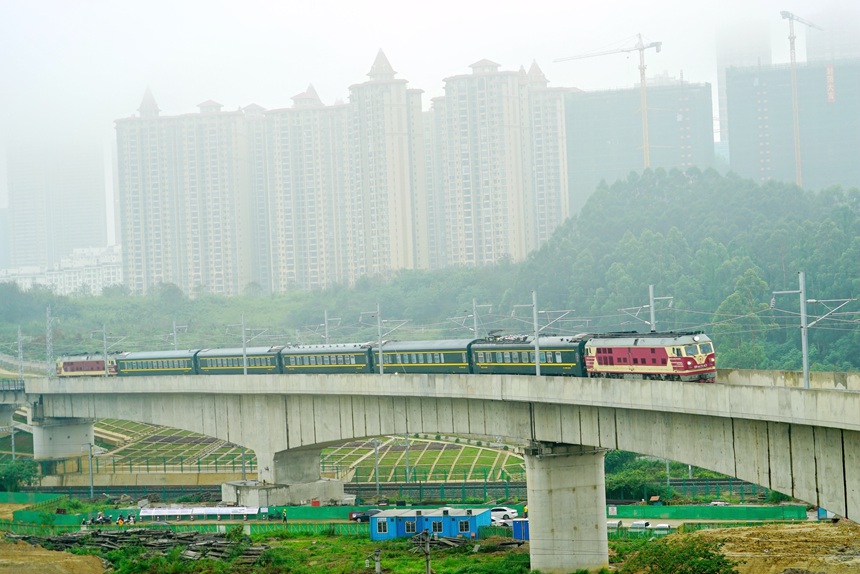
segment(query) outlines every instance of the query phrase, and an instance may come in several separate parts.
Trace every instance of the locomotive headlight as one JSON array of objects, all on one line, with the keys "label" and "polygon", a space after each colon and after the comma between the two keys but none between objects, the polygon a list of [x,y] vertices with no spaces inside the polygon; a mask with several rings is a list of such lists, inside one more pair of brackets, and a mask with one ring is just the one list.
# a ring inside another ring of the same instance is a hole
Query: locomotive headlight
[{"label": "locomotive headlight", "polygon": [[700,339],[701,338],[697,335],[696,334],[693,338],[694,341],[698,342]]}]

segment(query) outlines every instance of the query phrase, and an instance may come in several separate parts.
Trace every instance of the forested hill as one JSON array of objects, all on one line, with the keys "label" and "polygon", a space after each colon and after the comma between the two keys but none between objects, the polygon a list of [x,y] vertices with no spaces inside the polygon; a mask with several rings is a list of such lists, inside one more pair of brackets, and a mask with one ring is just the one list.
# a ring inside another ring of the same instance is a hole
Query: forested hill
[{"label": "forested hill", "polygon": [[[492,267],[446,269],[432,272],[402,271],[389,280],[364,278],[353,288],[340,287],[320,292],[298,292],[269,296],[251,288],[248,295],[232,299],[209,296],[189,298],[172,285],[165,285],[144,297],[131,297],[121,288],[110,288],[104,297],[59,297],[39,289],[24,294],[13,284],[0,284],[0,353],[17,353],[17,327],[21,325],[27,358],[44,358],[46,307],[52,305],[54,354],[102,348],[104,324],[112,350],[172,348],[173,323],[180,326],[177,345],[181,348],[208,346],[241,346],[238,326],[243,318],[255,344],[316,343],[323,341],[322,317],[329,313],[331,342],[374,340],[379,335],[375,312],[380,303],[387,338],[410,339],[471,336],[473,301],[479,304],[479,331],[529,332],[531,310],[517,308],[531,303],[531,291],[536,289],[543,326],[569,312],[544,332],[566,333],[648,329],[648,285],[654,285],[658,330],[699,328],[714,336],[721,367],[800,370],[799,296],[779,295],[770,310],[772,291],[798,290],[798,271],[805,271],[808,298],[824,301],[860,297],[860,191],[833,189],[812,193],[781,183],[757,184],[734,176],[695,170],[648,171],[597,189],[582,211],[559,228],[550,242],[519,265],[503,261]],[[810,330],[811,367],[818,370],[860,370],[860,302],[854,301]],[[822,303],[809,304],[810,320],[829,312]],[[410,321],[394,331],[400,320]]]},{"label": "forested hill", "polygon": [[[620,309],[647,304],[647,285],[655,285],[656,296],[673,296],[673,309],[661,313],[661,328],[702,327],[720,339],[723,366],[774,368],[799,364],[798,333],[782,326],[798,325],[799,297],[779,296],[775,312],[766,312],[774,290],[798,290],[798,271],[805,271],[808,299],[828,300],[860,296],[860,191],[835,188],[816,193],[805,192],[793,185],[772,182],[761,185],[734,176],[693,169],[686,172],[657,170],[629,176],[627,180],[598,188],[580,213],[560,228],[549,243],[533,254],[520,269],[514,293],[520,300],[528,289],[536,288],[548,308],[576,308],[578,316],[592,316],[599,325]],[[817,344],[810,356],[832,367],[859,368],[860,324],[841,314],[823,322],[812,342]],[[821,315],[829,311],[820,304],[809,306],[810,315]],[[845,310],[860,311],[857,302],[847,305]]]}]

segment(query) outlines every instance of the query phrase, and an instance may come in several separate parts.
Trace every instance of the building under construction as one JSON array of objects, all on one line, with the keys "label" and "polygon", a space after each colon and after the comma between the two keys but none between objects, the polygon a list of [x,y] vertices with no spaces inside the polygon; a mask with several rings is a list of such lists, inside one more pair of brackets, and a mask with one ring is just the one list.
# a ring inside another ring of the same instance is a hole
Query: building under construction
[{"label": "building under construction", "polygon": [[[798,63],[796,67],[798,130],[794,130],[791,78],[791,67],[787,65],[731,68],[726,71],[730,161],[732,170],[742,176],[761,181],[773,180],[795,182],[798,173],[802,173],[802,186],[808,189],[819,189],[838,184],[846,188],[860,186],[860,94],[860,59],[847,59]],[[802,170],[797,170],[796,156],[800,158]],[[795,153],[795,140],[800,147]]]},{"label": "building under construction", "polygon": [[[573,92],[566,94],[566,128],[571,212],[578,212],[599,183],[604,180],[610,184],[620,178],[626,178],[631,171],[641,172],[643,168],[643,123],[641,119],[642,101],[639,87],[633,89],[590,92]],[[711,84],[705,83],[677,83],[667,85],[649,86],[647,91],[648,129],[647,141],[650,151],[650,169],[685,169],[695,166],[703,170],[714,164],[714,137]]]}]

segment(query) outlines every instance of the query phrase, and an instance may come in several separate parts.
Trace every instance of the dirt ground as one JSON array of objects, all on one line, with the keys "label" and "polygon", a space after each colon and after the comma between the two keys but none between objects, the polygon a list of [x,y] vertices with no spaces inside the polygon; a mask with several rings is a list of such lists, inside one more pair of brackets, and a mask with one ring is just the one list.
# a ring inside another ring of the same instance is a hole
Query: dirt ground
[{"label": "dirt ground", "polygon": [[[827,522],[807,522],[798,524],[707,530],[692,535],[726,540],[723,550],[730,558],[746,561],[739,568],[740,574],[855,574],[860,572],[860,526],[852,522],[842,521],[835,524]],[[93,556],[78,556],[68,553],[50,551],[21,542],[15,543],[0,538],[0,574],[104,574],[106,570],[100,560]]]},{"label": "dirt ground", "polygon": [[841,521],[834,524],[825,521],[794,524],[712,530],[698,532],[697,536],[724,539],[723,553],[735,560],[746,560],[745,564],[738,567],[740,574],[857,574],[860,570],[860,525],[849,521]]}]

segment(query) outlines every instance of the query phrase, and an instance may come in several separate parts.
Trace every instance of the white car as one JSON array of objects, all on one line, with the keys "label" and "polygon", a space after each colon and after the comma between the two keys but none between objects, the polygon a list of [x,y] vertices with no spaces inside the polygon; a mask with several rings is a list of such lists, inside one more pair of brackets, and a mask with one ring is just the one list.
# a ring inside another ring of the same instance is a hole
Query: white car
[{"label": "white car", "polygon": [[491,525],[496,526],[508,528],[512,528],[512,520],[506,520],[501,518],[491,517]]},{"label": "white car", "polygon": [[516,509],[508,507],[499,506],[491,508],[491,517],[495,519],[509,520],[518,517],[518,512]]}]

